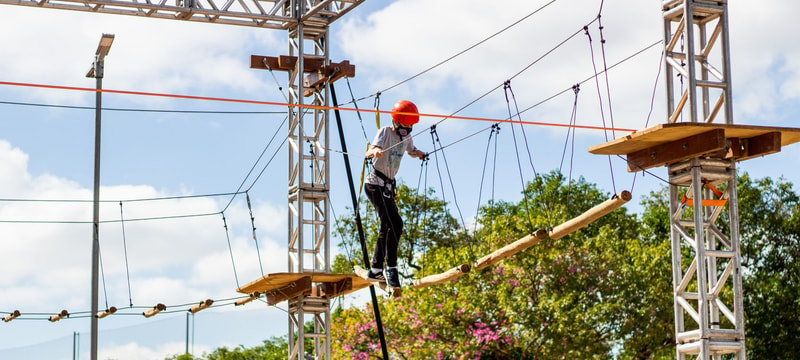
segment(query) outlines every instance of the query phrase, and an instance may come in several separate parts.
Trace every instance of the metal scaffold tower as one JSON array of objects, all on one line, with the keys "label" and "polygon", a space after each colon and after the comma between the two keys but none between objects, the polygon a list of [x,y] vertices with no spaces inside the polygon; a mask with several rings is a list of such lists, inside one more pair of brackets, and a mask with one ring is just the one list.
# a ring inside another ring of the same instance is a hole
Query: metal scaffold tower
[{"label": "metal scaffold tower", "polygon": [[[165,0],[156,2],[132,0],[0,0],[1,4],[178,20],[286,30],[289,38],[289,55],[277,57],[251,56],[251,68],[288,71],[289,161],[288,204],[289,210],[288,254],[289,272],[264,277],[236,290],[257,295],[266,295],[268,305],[289,300],[289,359],[330,359],[330,299],[366,286],[357,276],[330,274],[331,265],[330,258],[329,199],[328,110],[312,107],[329,105],[327,84],[345,76],[354,76],[355,68],[346,61],[335,63],[329,62],[328,33],[330,24],[366,0],[243,0],[219,2],[215,0],[175,0],[172,4]],[[91,359],[97,359],[96,336],[92,336]],[[307,321],[314,322],[314,332],[305,332],[304,325]],[[304,349],[305,339],[310,339],[314,349]],[[92,331],[96,335],[96,318],[93,318]],[[304,104],[304,97],[311,97],[309,104]],[[359,286],[353,288],[354,280]]]},{"label": "metal scaffold tower", "polygon": [[676,358],[680,360],[691,359],[746,359],[736,162],[779,152],[781,147],[800,141],[800,129],[733,124],[731,72],[727,0],[662,0],[662,6],[665,52],[667,122],[625,136],[589,149],[594,154],[627,156],[628,171],[635,172],[666,165],[669,175],[669,211],[673,282]]},{"label": "metal scaffold tower", "polygon": [[[736,165],[734,158],[698,156],[673,163],[668,165],[673,278],[675,334],[677,358],[720,359],[722,354],[734,354],[735,359],[745,359],[745,341]],[[727,1],[687,0],[671,0],[663,2],[668,122],[709,123],[733,124],[731,74]],[[742,146],[738,141],[724,144],[726,148]],[[688,250],[688,261],[683,260],[684,250]],[[722,137],[716,136],[725,143],[724,131]]]}]

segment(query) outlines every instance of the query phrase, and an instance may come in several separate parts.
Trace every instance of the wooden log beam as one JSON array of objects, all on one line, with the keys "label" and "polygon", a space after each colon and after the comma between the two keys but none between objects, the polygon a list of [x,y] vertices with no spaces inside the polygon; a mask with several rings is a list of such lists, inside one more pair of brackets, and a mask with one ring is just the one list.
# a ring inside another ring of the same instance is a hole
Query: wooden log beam
[{"label": "wooden log beam", "polygon": [[496,263],[520,252],[538,243],[547,238],[547,231],[540,229],[526,236],[491,253],[477,260],[473,265],[475,269],[480,270]]},{"label": "wooden log beam", "polygon": [[205,300],[200,302],[196,304],[191,306],[189,310],[190,313],[194,314],[200,311],[208,308],[213,304],[213,300],[211,299],[207,299]]},{"label": "wooden log beam", "polygon": [[50,322],[56,322],[66,317],[69,317],[69,314],[67,310],[62,310],[61,312],[50,316],[49,319]]},{"label": "wooden log beam", "polygon": [[162,311],[166,310],[167,306],[161,303],[156,304],[153,308],[143,312],[143,316],[147,318],[154,316]]},{"label": "wooden log beam", "polygon": [[101,319],[110,315],[114,314],[117,310],[117,308],[113,306],[110,307],[104,310],[100,311],[96,314],[97,319]]},{"label": "wooden log beam", "polygon": [[461,276],[465,274],[470,272],[471,268],[470,264],[462,264],[445,272],[438,274],[428,276],[412,281],[411,288],[421,288],[425,287],[439,284],[447,282],[456,279]]},{"label": "wooden log beam", "polygon": [[18,310],[14,310],[14,312],[10,313],[3,318],[3,321],[7,323],[15,319],[21,315],[20,311]]},{"label": "wooden log beam", "polygon": [[626,190],[606,201],[588,210],[582,214],[556,227],[549,231],[548,235],[551,239],[556,240],[578,230],[595,221],[601,217],[617,209],[632,199],[632,196],[630,192]]},{"label": "wooden log beam", "polygon": [[235,306],[241,306],[246,304],[260,297],[261,293],[257,291],[253,293],[244,298],[235,301]]}]

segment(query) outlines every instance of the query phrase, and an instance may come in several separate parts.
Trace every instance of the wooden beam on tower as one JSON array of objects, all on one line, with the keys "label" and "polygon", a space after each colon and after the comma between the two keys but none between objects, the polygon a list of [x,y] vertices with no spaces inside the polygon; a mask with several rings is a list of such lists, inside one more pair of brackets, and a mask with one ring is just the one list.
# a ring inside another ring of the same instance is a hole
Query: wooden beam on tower
[{"label": "wooden beam on tower", "polygon": [[[694,157],[703,157],[721,159],[731,159],[737,162],[778,152],[784,147],[800,141],[800,129],[794,128],[723,124],[697,123],[673,123],[656,125],[590,148],[589,153],[601,155],[619,155],[628,157],[628,171],[633,172],[674,163]],[[720,136],[725,140],[720,142]]]},{"label": "wooden beam on tower", "polygon": [[738,159],[740,161],[770,154],[776,153],[781,151],[782,144],[781,143],[781,132],[772,132],[742,140],[742,153]]},{"label": "wooden beam on tower", "polygon": [[312,296],[333,298],[351,292],[353,289],[353,278],[344,278],[338,281],[326,282],[318,284],[313,288],[312,292]]},{"label": "wooden beam on tower", "polygon": [[[319,91],[327,83],[331,83],[343,77],[355,77],[355,65],[350,64],[348,59],[338,63],[325,64],[325,59],[320,57],[312,56],[305,56],[303,59],[303,72],[309,74],[304,79],[304,96],[308,96],[312,95],[314,91]],[[251,55],[250,60],[250,68],[255,69],[289,71],[294,70],[297,64],[298,56],[289,56],[283,55],[276,57],[256,55]]]},{"label": "wooden beam on tower", "polygon": [[311,279],[309,276],[305,276],[284,287],[275,289],[270,291],[265,294],[267,299],[267,304],[271,306],[275,305],[283,301],[297,297],[301,295],[310,295],[312,291]]},{"label": "wooden beam on tower", "polygon": [[629,172],[634,172],[656,167],[715,152],[725,149],[726,145],[724,130],[720,129],[714,129],[709,131],[671,142],[660,144],[628,154],[627,159]]}]

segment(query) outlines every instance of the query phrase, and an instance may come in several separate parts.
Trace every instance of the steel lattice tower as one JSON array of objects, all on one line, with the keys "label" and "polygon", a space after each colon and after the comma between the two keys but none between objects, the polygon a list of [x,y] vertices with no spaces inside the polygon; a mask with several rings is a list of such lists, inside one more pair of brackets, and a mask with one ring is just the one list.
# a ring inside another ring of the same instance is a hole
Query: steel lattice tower
[{"label": "steel lattice tower", "polygon": [[[289,107],[288,198],[288,271],[294,273],[313,272],[330,273],[329,195],[328,148],[329,129],[327,119],[327,110],[312,109],[307,111],[303,106],[304,98],[304,64],[307,56],[321,59],[325,64],[329,63],[328,52],[328,23],[319,15],[305,18],[307,2],[294,0],[283,9],[286,16],[297,19],[295,26],[289,28],[289,56],[297,56],[296,68],[289,70],[289,102],[299,107]],[[289,359],[305,359],[304,339],[313,339],[315,359],[330,359],[330,298],[301,294],[289,300]],[[328,106],[327,92],[327,88],[313,92],[311,105]],[[305,333],[304,325],[308,316],[313,317],[314,333]]]},{"label": "steel lattice tower", "polygon": [[[735,359],[745,359],[745,341],[737,187],[736,160],[697,156],[668,165],[673,278],[675,334],[677,358],[720,359],[722,354],[734,354]],[[663,6],[668,122],[712,123],[733,124],[730,55],[727,0],[666,0]]]},{"label": "steel lattice tower", "polygon": [[[328,106],[327,83],[345,75],[353,76],[354,68],[346,64],[331,64],[329,60],[328,33],[330,24],[366,0],[242,0],[221,2],[217,0],[176,0],[172,3],[126,0],[0,0],[0,4],[146,17],[283,30],[288,30],[290,59],[293,55],[296,60],[280,64],[289,74],[288,98],[289,134],[289,182],[288,186],[289,226],[288,240],[289,273],[295,275],[289,286],[273,289],[273,297],[267,302],[272,305],[280,301],[289,300],[289,359],[305,359],[308,354],[317,359],[330,359],[330,298],[352,289],[349,278],[324,276],[330,273],[329,214],[329,170],[327,110],[315,108],[308,110],[304,103],[304,96],[311,96],[310,105]],[[304,324],[308,316],[312,317],[314,332],[304,332]],[[96,336],[92,335],[91,358],[97,359]],[[304,339],[311,339],[314,349],[304,349]],[[306,73],[310,73],[311,81],[308,85],[304,83]],[[93,318],[92,330],[95,335],[97,318]],[[323,275],[315,281],[308,274]],[[316,287],[313,282],[323,282]]]}]

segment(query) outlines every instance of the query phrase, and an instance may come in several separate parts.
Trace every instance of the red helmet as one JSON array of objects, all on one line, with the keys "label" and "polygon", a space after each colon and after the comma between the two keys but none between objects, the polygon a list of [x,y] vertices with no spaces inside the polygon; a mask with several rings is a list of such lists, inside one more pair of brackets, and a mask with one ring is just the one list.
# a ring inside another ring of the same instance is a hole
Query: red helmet
[{"label": "red helmet", "polygon": [[392,119],[402,125],[411,126],[419,122],[419,113],[417,108],[415,104],[410,101],[406,100],[399,100],[394,106],[392,110]]}]

